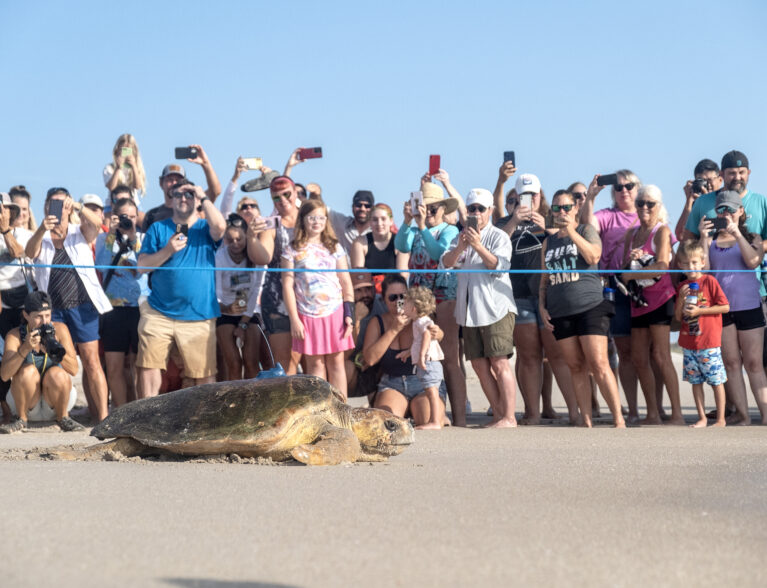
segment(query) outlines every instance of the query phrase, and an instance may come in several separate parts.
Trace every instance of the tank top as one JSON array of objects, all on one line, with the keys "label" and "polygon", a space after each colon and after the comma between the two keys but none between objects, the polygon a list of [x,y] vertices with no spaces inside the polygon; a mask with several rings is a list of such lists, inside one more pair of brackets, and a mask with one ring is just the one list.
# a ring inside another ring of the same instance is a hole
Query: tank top
[{"label": "tank top", "polygon": [[[53,308],[62,310],[76,307],[90,300],[87,290],[74,267],[55,267],[51,269],[48,290]],[[73,266],[72,261],[64,248],[56,249],[52,261],[52,265]]]},{"label": "tank top", "polygon": [[[669,273],[664,273],[658,282],[650,286],[643,287],[643,294],[647,303],[647,307],[636,307],[632,300],[631,311],[631,317],[640,316],[659,308],[675,295],[675,291]],[[655,255],[653,243],[654,238],[662,223],[657,223],[650,233],[641,250],[651,255]],[[632,247],[634,237],[639,228],[632,230]]]},{"label": "tank top", "polygon": [[[387,348],[379,363],[382,373],[391,377],[398,377],[412,375],[415,371],[410,357],[404,362],[395,356],[405,349],[397,349]],[[384,326],[383,321],[379,315],[377,317],[379,321],[380,335],[383,335]]]},{"label": "tank top", "polygon": [[[392,234],[387,245],[382,251],[375,246],[372,233],[366,234],[367,244],[367,252],[364,261],[364,267],[371,270],[382,269],[396,269],[396,255],[394,245],[394,237]],[[372,272],[373,277],[383,274]]]},{"label": "tank top", "polygon": [[[754,309],[761,306],[761,301],[759,289],[760,285],[755,270],[746,272],[717,272],[713,274],[721,286],[729,302],[731,312]],[[715,241],[711,244],[709,251],[710,266],[712,270],[750,270],[743,261],[740,247],[736,240],[732,247],[720,248]]]},{"label": "tank top", "polygon": [[[272,314],[276,313],[287,315],[287,311],[285,307],[283,299],[282,280],[282,272],[267,272],[264,280],[261,298],[262,310],[264,314]],[[281,259],[282,253],[293,239],[294,232],[294,228],[286,228],[281,223],[275,231],[274,249],[272,258],[267,266],[269,268],[277,268],[281,267]]]}]

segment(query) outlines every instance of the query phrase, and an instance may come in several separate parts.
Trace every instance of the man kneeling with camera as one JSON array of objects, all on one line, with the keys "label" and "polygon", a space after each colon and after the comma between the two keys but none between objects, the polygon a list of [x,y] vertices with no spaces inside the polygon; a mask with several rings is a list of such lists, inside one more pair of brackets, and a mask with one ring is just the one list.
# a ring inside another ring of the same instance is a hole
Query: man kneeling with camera
[{"label": "man kneeling with camera", "polygon": [[5,381],[11,379],[11,391],[19,418],[10,424],[0,427],[1,434],[19,432],[26,428],[29,411],[42,402],[47,404],[55,413],[56,422],[63,431],[81,431],[84,427],[69,417],[67,408],[72,386],[71,376],[77,375],[78,365],[70,333],[65,324],[51,321],[51,300],[47,293],[40,291],[29,293],[25,300],[22,325],[10,331],[5,340],[5,350],[0,368],[0,378]]}]

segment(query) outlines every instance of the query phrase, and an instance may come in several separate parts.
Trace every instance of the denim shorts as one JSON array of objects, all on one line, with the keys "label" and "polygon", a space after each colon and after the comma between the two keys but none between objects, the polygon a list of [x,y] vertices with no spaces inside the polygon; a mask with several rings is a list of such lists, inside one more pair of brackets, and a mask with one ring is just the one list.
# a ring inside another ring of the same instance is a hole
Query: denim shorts
[{"label": "denim shorts", "polygon": [[442,365],[440,361],[426,361],[425,364],[427,369],[425,370],[419,367],[416,367],[416,374],[423,384],[424,388],[431,387],[438,387],[444,378]]},{"label": "denim shorts", "polygon": [[706,383],[712,386],[723,384],[727,381],[726,371],[723,362],[720,348],[710,348],[701,350],[693,350],[683,349],[683,380],[692,384],[702,384]]},{"label": "denim shorts", "polygon": [[537,324],[538,328],[541,329],[545,327],[539,311],[539,297],[526,297],[524,298],[515,298],[515,302],[517,307],[517,316],[515,322],[516,325],[531,324]]},{"label": "denim shorts", "polygon": [[74,343],[85,343],[99,340],[99,313],[92,302],[88,301],[73,308],[63,309],[54,309],[52,313],[52,320],[66,324],[69,330]]},{"label": "denim shorts", "polygon": [[[379,382],[377,390],[380,392],[386,389],[392,389],[400,393],[410,401],[425,391],[425,387],[417,375],[397,376],[389,376],[384,374]],[[439,394],[443,401],[446,402],[447,392],[445,384],[443,379],[439,387]]]}]

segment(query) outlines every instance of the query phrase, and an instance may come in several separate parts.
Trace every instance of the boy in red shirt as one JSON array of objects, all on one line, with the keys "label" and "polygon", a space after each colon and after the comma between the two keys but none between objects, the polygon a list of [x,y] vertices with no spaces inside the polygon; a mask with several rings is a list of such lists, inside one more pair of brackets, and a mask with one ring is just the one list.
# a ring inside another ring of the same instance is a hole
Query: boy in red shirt
[{"label": "boy in red shirt", "polygon": [[[722,314],[729,312],[729,303],[716,278],[702,273],[705,263],[705,256],[703,248],[697,241],[686,241],[680,245],[677,257],[679,267],[685,271],[687,279],[678,285],[675,315],[682,324],[679,337],[679,344],[683,349],[683,380],[692,383],[694,398],[699,419],[692,427],[707,427],[707,420],[704,409],[704,383],[711,385],[714,391],[717,416],[714,426],[725,427],[725,394],[724,383],[727,379],[726,372],[721,356]],[[686,298],[693,292],[690,288],[690,283],[697,283],[699,287],[697,304],[687,302]],[[697,324],[697,334],[690,332],[690,321]]]}]

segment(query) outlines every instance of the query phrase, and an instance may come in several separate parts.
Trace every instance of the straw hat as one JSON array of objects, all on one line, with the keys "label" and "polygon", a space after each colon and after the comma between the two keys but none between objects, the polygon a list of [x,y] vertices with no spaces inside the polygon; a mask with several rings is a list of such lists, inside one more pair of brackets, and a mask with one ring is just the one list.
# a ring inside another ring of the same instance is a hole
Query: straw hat
[{"label": "straw hat", "polygon": [[430,181],[422,186],[424,205],[427,206],[435,204],[441,204],[445,206],[445,214],[448,214],[456,210],[459,204],[457,198],[445,198],[443,189]]}]

